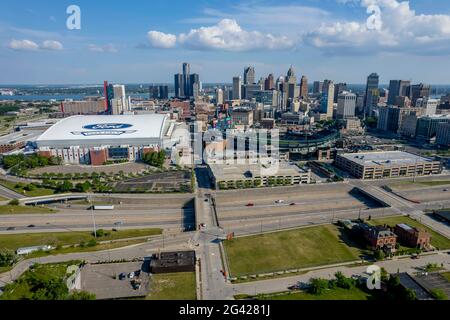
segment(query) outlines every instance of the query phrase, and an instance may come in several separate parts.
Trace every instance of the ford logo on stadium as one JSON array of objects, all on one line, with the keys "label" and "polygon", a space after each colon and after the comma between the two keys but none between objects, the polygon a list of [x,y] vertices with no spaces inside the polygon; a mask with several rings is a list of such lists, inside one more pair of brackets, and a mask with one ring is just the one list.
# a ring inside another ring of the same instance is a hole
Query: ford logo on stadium
[{"label": "ford logo on stadium", "polygon": [[132,127],[132,125],[131,124],[111,123],[104,123],[102,124],[94,124],[83,126],[84,129],[91,130],[115,130],[126,129]]}]

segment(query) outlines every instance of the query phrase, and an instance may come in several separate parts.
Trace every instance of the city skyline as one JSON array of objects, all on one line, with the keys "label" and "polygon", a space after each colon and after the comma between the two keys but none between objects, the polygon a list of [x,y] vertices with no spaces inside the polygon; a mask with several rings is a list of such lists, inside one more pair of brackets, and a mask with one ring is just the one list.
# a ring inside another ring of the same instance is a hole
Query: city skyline
[{"label": "city skyline", "polygon": [[[82,0],[75,3],[67,1],[41,1],[37,4],[27,0],[19,5],[7,0],[0,17],[0,67],[3,71],[0,77],[1,84],[56,84],[101,83],[103,79],[123,83],[172,83],[173,74],[179,72],[179,65],[187,60],[200,75],[204,83],[231,83],[233,76],[242,75],[244,66],[255,66],[256,78],[283,75],[292,64],[298,76],[305,75],[311,80],[332,79],[337,82],[363,84],[368,74],[375,72],[380,75],[380,83],[388,84],[391,79],[402,79],[433,84],[450,84],[442,70],[450,67],[448,56],[450,49],[450,5],[434,0],[419,1],[373,0],[281,1],[276,3],[270,0],[233,2],[203,1],[174,1],[169,11],[163,1],[140,3],[123,8],[123,4],[113,3],[107,6]],[[68,30],[66,9],[73,3],[81,8],[81,30]],[[371,30],[366,24],[371,15],[366,12],[371,3],[380,7],[382,23],[381,29]],[[117,15],[120,19],[104,19],[100,17]],[[128,23],[117,23],[122,19]],[[402,23],[392,22],[401,19]]]}]

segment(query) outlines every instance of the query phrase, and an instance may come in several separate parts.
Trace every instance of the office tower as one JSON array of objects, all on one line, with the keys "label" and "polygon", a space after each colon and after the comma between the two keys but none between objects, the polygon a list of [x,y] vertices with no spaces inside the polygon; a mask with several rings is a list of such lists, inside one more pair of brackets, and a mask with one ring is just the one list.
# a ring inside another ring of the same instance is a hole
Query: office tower
[{"label": "office tower", "polygon": [[366,103],[365,101],[365,105],[364,114],[367,116],[372,116],[374,112],[378,105],[380,97],[380,92],[378,88],[374,89],[372,89],[368,91],[365,97]]},{"label": "office tower", "polygon": [[287,98],[289,99],[293,99],[297,98],[296,92],[297,80],[295,72],[293,68],[293,66],[291,66],[288,71],[287,74],[286,78],[287,88]]},{"label": "office tower", "polygon": [[200,84],[199,75],[197,74],[191,74],[189,77],[189,94],[185,95],[190,97],[195,96],[194,93],[194,87],[197,86],[197,93],[199,93],[200,89]]},{"label": "office tower", "polygon": [[423,97],[425,98],[421,98],[417,99],[415,107],[424,109],[424,114],[428,116],[435,115],[437,110],[438,104],[439,106],[440,100],[438,99],[431,99],[427,97]]},{"label": "office tower", "polygon": [[388,102],[387,100],[388,105],[395,105],[396,97],[410,97],[409,93],[408,92],[408,87],[410,87],[411,83],[410,81],[402,80],[391,80],[389,86]]},{"label": "office tower", "polygon": [[323,86],[323,91],[321,103],[321,107],[320,109],[321,113],[325,113],[327,115],[327,119],[332,119],[333,117],[334,95],[334,82],[329,80],[325,80]]},{"label": "office tower", "polygon": [[436,144],[437,144],[444,147],[450,147],[450,122],[448,123],[439,123],[437,127],[436,136]]},{"label": "office tower", "polygon": [[300,83],[300,97],[303,98],[307,98],[308,96],[308,81],[306,76],[302,76]]},{"label": "office tower", "polygon": [[436,136],[438,128],[438,125],[442,124],[446,124],[450,123],[450,115],[434,115],[432,116],[426,116],[418,118],[416,133],[416,138],[420,140],[426,141],[428,142]]},{"label": "office tower", "polygon": [[159,88],[157,86],[153,86],[153,85],[149,87],[149,93],[150,99],[156,99],[154,100],[158,99],[159,93]]},{"label": "office tower", "polygon": [[188,63],[183,63],[182,67],[183,75],[184,92],[184,96],[188,97],[191,96],[192,96],[190,80],[190,64]]},{"label": "office tower", "polygon": [[158,99],[163,100],[167,100],[169,97],[169,87],[166,85],[162,85],[158,87]]},{"label": "office tower", "polygon": [[216,104],[218,105],[222,105],[224,102],[224,91],[220,88],[216,88]]},{"label": "office tower", "polygon": [[356,94],[345,91],[338,95],[337,117],[339,119],[344,119],[355,116],[356,105],[356,101],[357,97]]},{"label": "office tower", "polygon": [[105,105],[105,109],[104,109],[107,114],[108,110],[109,112],[111,108],[110,100],[113,99],[113,92],[110,92],[109,87],[108,81],[104,81],[104,89]]},{"label": "office tower", "polygon": [[415,106],[418,99],[421,98],[428,98],[430,95],[431,90],[431,86],[430,85],[426,85],[422,83],[417,85],[412,85],[410,91],[411,95],[412,105]]},{"label": "office tower", "polygon": [[[367,81],[365,95],[366,93],[365,104],[366,110],[372,108],[369,106],[369,102],[368,100],[370,91],[372,94],[374,89],[378,90],[379,88],[379,77],[377,73],[373,73],[368,76]],[[378,97],[379,95],[379,90],[378,92]]]},{"label": "office tower", "polygon": [[342,92],[347,91],[347,84],[345,83],[337,83],[339,84],[335,84],[334,98],[334,102],[336,103],[338,102],[338,98],[339,94],[344,93]]},{"label": "office tower", "polygon": [[313,84],[313,94],[322,94],[323,90],[323,82],[319,81],[315,81]]},{"label": "office tower", "polygon": [[185,96],[184,86],[183,75],[181,74],[175,74],[174,78],[175,92],[175,97],[180,98]]},{"label": "office tower", "polygon": [[200,86],[200,82],[196,82],[192,84],[192,96],[196,101],[197,99],[200,95],[200,90],[201,90]]},{"label": "office tower", "polygon": [[265,83],[264,89],[267,90],[273,90],[275,88],[274,83],[274,78],[273,74],[268,74],[270,75],[266,78]]},{"label": "office tower", "polygon": [[241,77],[239,76],[237,77],[233,77],[233,100],[240,100],[242,97],[242,86]]},{"label": "office tower", "polygon": [[385,131],[396,134],[397,133],[404,133],[405,127],[404,122],[410,115],[419,116],[423,115],[421,108],[401,108],[397,106],[381,106],[378,108],[379,114],[377,129],[380,130]]},{"label": "office tower", "polygon": [[254,67],[250,67],[252,66],[245,68],[244,73],[244,85],[255,84],[255,71]]}]

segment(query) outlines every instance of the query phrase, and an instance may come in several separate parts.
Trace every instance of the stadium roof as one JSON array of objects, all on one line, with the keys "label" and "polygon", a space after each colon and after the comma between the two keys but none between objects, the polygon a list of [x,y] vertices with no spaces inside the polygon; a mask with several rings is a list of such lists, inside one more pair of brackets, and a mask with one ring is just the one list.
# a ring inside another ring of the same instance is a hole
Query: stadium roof
[{"label": "stadium roof", "polygon": [[158,114],[147,114],[145,115],[112,115],[75,116],[63,119],[54,125],[42,134],[36,141],[38,147],[66,147],[75,146],[90,147],[104,145],[148,145],[161,143],[165,132],[168,128],[168,119],[166,115]]}]

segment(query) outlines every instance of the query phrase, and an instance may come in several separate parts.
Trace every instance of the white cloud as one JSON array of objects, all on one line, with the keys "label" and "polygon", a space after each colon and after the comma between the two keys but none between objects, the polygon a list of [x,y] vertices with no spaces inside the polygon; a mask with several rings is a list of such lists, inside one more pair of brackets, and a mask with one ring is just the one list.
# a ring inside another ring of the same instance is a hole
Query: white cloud
[{"label": "white cloud", "polygon": [[177,42],[177,38],[176,35],[171,34],[167,34],[162,32],[152,30],[148,32],[147,36],[151,47],[158,48],[169,49],[175,47]]},{"label": "white cloud", "polygon": [[387,0],[360,0],[360,5],[366,9],[373,4],[380,7],[382,26],[378,29],[369,29],[366,21],[345,21],[323,24],[315,30],[305,34],[304,39],[305,43],[324,50],[331,54],[354,53],[401,52],[408,52],[426,55],[430,54],[443,55],[450,53],[450,16],[441,14],[417,14],[410,6],[409,1]]},{"label": "white cloud", "polygon": [[149,37],[152,33],[151,45],[155,46],[156,43],[161,48],[163,44],[167,48],[171,48],[175,47],[177,41],[183,48],[194,50],[212,50],[233,51],[268,50],[283,50],[293,48],[295,44],[294,41],[285,36],[275,36],[269,33],[264,33],[257,31],[249,31],[245,30],[238,24],[236,20],[228,19],[223,19],[215,25],[206,27],[201,27],[197,29],[192,29],[187,33],[181,33],[177,37],[153,31],[149,32]]},{"label": "white cloud", "polygon": [[96,45],[94,44],[90,44],[88,47],[89,50],[93,52],[102,53],[117,53],[118,51],[118,50],[113,44],[109,44],[101,46]]},{"label": "white cloud", "polygon": [[42,43],[41,48],[47,50],[54,50],[56,51],[63,50],[63,46],[59,41],[47,40]]},{"label": "white cloud", "polygon": [[47,40],[43,41],[41,45],[39,45],[35,42],[27,39],[19,40],[14,39],[12,40],[11,40],[8,46],[11,49],[19,51],[32,51],[47,50],[56,51],[63,50],[63,46],[60,42],[52,40]]},{"label": "white cloud", "polygon": [[14,50],[21,51],[35,51],[39,50],[39,45],[33,41],[24,39],[25,40],[20,40],[12,39],[9,44],[9,48]]}]

